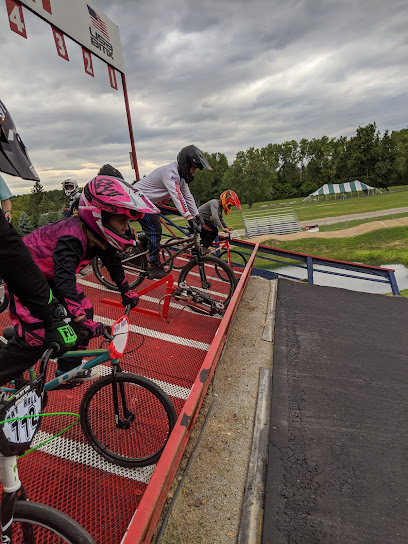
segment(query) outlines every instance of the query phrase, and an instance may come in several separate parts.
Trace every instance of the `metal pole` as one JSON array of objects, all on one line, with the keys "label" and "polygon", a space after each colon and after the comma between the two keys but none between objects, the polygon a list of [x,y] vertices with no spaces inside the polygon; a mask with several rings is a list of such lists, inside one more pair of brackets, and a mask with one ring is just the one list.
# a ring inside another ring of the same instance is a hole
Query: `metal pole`
[{"label": "metal pole", "polygon": [[131,118],[129,105],[125,75],[124,73],[121,73],[123,90],[127,117],[131,146],[134,168],[137,182],[140,178],[137,160],[136,156],[136,152],[133,133]]}]

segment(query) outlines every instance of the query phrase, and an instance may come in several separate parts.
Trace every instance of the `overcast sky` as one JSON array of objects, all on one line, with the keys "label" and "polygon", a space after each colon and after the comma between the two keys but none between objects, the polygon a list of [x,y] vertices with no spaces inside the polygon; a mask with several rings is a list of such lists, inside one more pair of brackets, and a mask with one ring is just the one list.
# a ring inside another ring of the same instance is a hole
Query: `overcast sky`
[{"label": "overcast sky", "polygon": [[[139,170],[142,177],[156,167],[174,161],[181,147],[193,143],[208,153],[222,152],[232,164],[238,151],[293,139],[348,136],[355,134],[356,128],[375,121],[381,133],[408,127],[408,1],[401,0],[94,0],[94,4],[119,27]],[[74,177],[82,185],[92,178],[102,164],[108,162],[119,168],[129,182],[135,178],[129,162],[130,141],[121,83],[118,73],[119,91],[111,89],[105,64],[94,57],[95,78],[84,73],[81,46],[66,38],[70,63],[57,56],[50,25],[24,8],[28,39],[22,38],[9,29],[5,0],[0,0],[0,52],[1,64],[0,97],[10,111],[45,189],[57,188],[65,178]],[[29,192],[33,183],[4,175],[14,195]]]}]

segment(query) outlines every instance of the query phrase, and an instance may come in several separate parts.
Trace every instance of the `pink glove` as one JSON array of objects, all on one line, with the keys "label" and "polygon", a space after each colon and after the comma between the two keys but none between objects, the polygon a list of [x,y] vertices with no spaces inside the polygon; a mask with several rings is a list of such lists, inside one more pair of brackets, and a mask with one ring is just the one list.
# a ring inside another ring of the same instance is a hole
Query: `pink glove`
[{"label": "pink glove", "polygon": [[136,307],[139,301],[139,295],[135,292],[131,290],[129,290],[122,294],[122,303],[125,308],[128,304],[132,308]]},{"label": "pink glove", "polygon": [[104,330],[104,326],[102,323],[93,321],[89,319],[85,318],[81,320],[76,322],[76,325],[80,327],[89,332],[90,337],[92,338],[97,337],[102,335]]}]

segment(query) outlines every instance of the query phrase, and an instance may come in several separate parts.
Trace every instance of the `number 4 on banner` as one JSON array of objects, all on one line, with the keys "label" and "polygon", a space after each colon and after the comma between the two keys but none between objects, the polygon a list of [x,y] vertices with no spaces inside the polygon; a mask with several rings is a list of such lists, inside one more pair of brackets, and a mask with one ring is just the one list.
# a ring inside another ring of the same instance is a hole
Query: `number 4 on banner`
[{"label": "number 4 on banner", "polygon": [[65,43],[64,37],[63,33],[58,30],[54,27],[52,27],[55,42],[57,50],[59,56],[68,61],[69,61],[69,58]]},{"label": "number 4 on banner", "polygon": [[117,82],[116,77],[115,69],[111,66],[108,63],[108,70],[110,82],[111,87],[116,90],[118,90]]},{"label": "number 4 on banner", "polygon": [[23,14],[23,10],[21,5],[13,0],[6,0],[6,3],[9,21],[10,29],[21,36],[27,39],[26,29]]}]

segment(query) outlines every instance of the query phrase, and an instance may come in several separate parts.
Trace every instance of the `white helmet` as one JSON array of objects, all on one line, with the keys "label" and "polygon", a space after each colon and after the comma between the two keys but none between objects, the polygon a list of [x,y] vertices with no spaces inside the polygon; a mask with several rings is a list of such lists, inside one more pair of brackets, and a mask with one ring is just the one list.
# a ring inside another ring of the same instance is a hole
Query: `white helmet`
[{"label": "white helmet", "polygon": [[[66,195],[70,197],[76,193],[78,192],[78,183],[76,180],[72,179],[67,179],[62,182],[63,189]],[[69,187],[72,186],[71,190],[66,188]]]}]

